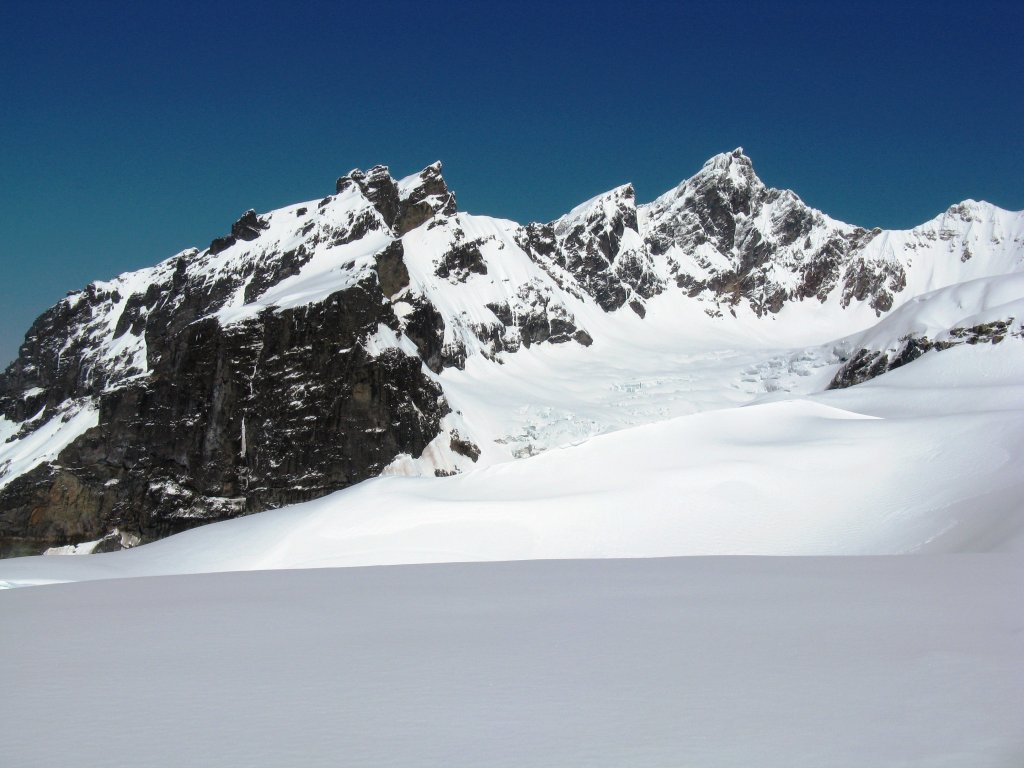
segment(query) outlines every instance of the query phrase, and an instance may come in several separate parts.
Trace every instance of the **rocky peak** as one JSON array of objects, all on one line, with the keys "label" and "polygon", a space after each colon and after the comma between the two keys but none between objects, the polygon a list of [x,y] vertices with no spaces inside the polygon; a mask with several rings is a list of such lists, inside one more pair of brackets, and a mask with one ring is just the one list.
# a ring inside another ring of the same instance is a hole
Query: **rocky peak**
[{"label": "rocky peak", "polygon": [[435,162],[418,173],[403,179],[398,183],[398,187],[402,210],[395,227],[397,235],[401,236],[424,223],[439,213],[452,216],[457,210],[455,195],[447,186],[442,174],[442,166],[440,162]]},{"label": "rocky peak", "polygon": [[640,210],[643,237],[654,257],[667,259],[667,270],[687,293],[731,308],[743,301],[757,313],[778,312],[787,301],[813,297],[822,301],[841,283],[852,253],[870,238],[869,233],[832,220],[808,206],[792,192],[766,187],[756,174],[752,162],[740,148],[710,158],[698,173]]},{"label": "rocky peak", "polygon": [[609,229],[617,230],[620,234],[623,228],[627,227],[637,230],[637,213],[634,186],[627,183],[595,197],[579,205],[552,223],[558,237],[566,237],[574,230],[581,228],[588,230],[595,234],[600,230]]},{"label": "rocky peak", "polygon": [[446,197],[452,194],[448,188],[442,174],[442,163],[438,161],[426,167],[418,173],[408,176],[399,182],[402,201],[417,202],[432,196]]},{"label": "rocky peak", "polygon": [[742,147],[738,147],[730,152],[720,153],[712,157],[705,162],[697,177],[714,173],[735,173],[748,178],[750,177],[757,178],[754,173],[752,160],[745,153]]},{"label": "rocky peak", "polygon": [[438,213],[449,215],[456,213],[455,195],[448,188],[441,172],[441,162],[435,162],[418,173],[397,181],[391,175],[387,166],[378,165],[365,172],[355,168],[336,180],[336,190],[338,194],[354,186],[373,204],[388,227],[401,236],[424,223]]},{"label": "rocky peak", "polygon": [[347,174],[337,179],[336,184],[336,191],[340,194],[352,186],[356,187],[377,210],[388,227],[393,228],[400,213],[400,204],[397,184],[391,176],[388,167],[383,165],[377,165],[365,172],[355,168]]},{"label": "rocky peak", "polygon": [[268,224],[265,220],[258,217],[254,209],[249,209],[231,226],[231,234],[238,239],[247,241],[251,241],[257,239]]},{"label": "rocky peak", "polygon": [[982,221],[987,217],[991,217],[992,213],[997,209],[991,204],[984,201],[978,201],[971,199],[967,199],[949,207],[945,213],[946,216],[956,217],[965,222]]},{"label": "rocky peak", "polygon": [[587,293],[594,297],[603,309],[610,312],[628,303],[639,314],[644,314],[643,300],[661,292],[662,286],[654,275],[653,266],[640,237],[635,192],[632,184],[625,184],[585,202],[551,224],[558,247],[555,263],[572,274]]},{"label": "rocky peak", "polygon": [[254,210],[250,209],[241,215],[232,225],[230,234],[213,240],[209,247],[210,254],[215,255],[227,249],[240,240],[249,241],[256,240],[268,225],[266,220],[258,216]]},{"label": "rocky peak", "polygon": [[385,179],[391,179],[389,168],[388,166],[378,164],[365,171],[358,168],[354,168],[342,176],[338,177],[336,184],[336,190],[338,194],[346,189],[349,185],[354,183],[362,189],[368,187],[376,187]]},{"label": "rocky peak", "polygon": [[644,208],[655,214],[685,207],[692,207],[703,204],[707,208],[717,203],[739,211],[749,211],[752,199],[766,192],[767,188],[754,171],[753,163],[740,147],[732,151],[716,155],[705,162],[700,171],[659,197]]}]

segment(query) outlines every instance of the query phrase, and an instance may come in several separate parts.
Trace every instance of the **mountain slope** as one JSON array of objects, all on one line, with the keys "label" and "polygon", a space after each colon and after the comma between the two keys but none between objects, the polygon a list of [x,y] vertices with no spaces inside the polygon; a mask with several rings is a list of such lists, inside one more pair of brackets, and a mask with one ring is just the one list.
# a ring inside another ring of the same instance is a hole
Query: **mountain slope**
[{"label": "mountain slope", "polygon": [[[636,426],[620,426],[607,434],[566,444],[566,432],[534,429],[536,455],[516,462],[500,461],[456,477],[386,477],[370,480],[318,500],[207,526],[127,551],[86,557],[17,558],[0,563],[0,581],[9,587],[50,582],[215,571],[494,560],[721,555],[861,555],[1008,551],[1024,552],[1024,522],[1019,503],[1024,486],[1015,465],[1024,448],[1024,350],[1008,343],[995,347],[966,345],[931,355],[862,386],[802,396],[779,389],[761,393],[758,403],[745,407],[723,407]],[[825,383],[835,365],[817,375]],[[602,412],[595,402],[589,412],[596,418]]]},{"label": "mountain slope", "polygon": [[[701,410],[751,402],[773,388],[805,393],[863,381],[927,350],[948,348],[947,336],[971,342],[972,327],[996,323],[983,340],[1017,340],[1017,297],[1007,294],[1000,309],[964,288],[961,316],[908,351],[901,306],[926,292],[986,278],[1012,294],[1020,284],[998,277],[1024,267],[1024,216],[970,200],[907,232],[871,231],[837,222],[807,206],[792,193],[765,187],[740,149],[711,158],[695,176],[644,206],[628,184],[585,203],[550,224],[522,224],[458,212],[437,164],[398,181],[382,166],[338,178],[335,195],[262,214],[249,211],[205,250],[186,250],[155,267],[120,276],[68,296],[35,322],[16,360],[0,380],[0,541],[13,552],[110,536],[100,548],[156,538],[207,522],[319,497],[380,474],[449,474],[529,455],[613,430]],[[855,336],[884,319],[872,341]],[[966,327],[955,322],[986,310],[984,319]],[[540,379],[556,380],[576,401]]]}]

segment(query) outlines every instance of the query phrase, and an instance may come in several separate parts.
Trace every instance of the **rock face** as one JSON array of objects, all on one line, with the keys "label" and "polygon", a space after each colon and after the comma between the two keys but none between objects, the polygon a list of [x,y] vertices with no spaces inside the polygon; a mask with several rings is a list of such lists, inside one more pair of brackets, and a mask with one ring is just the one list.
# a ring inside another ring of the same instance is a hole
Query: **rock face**
[{"label": "rock face", "polygon": [[839,223],[808,207],[793,192],[767,188],[755,174],[749,158],[739,149],[711,158],[697,175],[643,208],[646,240],[651,253],[664,256],[669,267],[668,278],[692,297],[700,297],[730,309],[744,302],[757,314],[778,313],[787,302],[813,298],[823,303],[839,283],[850,288],[858,301],[877,302],[883,312],[887,289],[900,290],[882,267],[854,258],[879,233]]},{"label": "rock face", "polygon": [[628,303],[640,316],[644,314],[642,302],[661,292],[665,288],[658,278],[654,264],[639,233],[637,210],[633,185],[625,185],[580,206],[554,223],[552,228],[557,247],[553,253],[553,262],[573,275],[585,291],[606,311],[613,311]]},{"label": "rock face", "polygon": [[925,335],[908,334],[900,338],[893,350],[879,350],[860,348],[836,373],[827,389],[842,389],[862,383],[914,361],[929,351],[943,351],[960,345],[999,344],[1009,336],[1024,338],[1024,330],[1013,331],[1013,316],[1005,320],[996,320],[968,327],[956,326],[942,333],[941,338],[933,339]]},{"label": "rock face", "polygon": [[[379,334],[394,334],[400,324],[388,297],[408,285],[398,238],[382,246],[375,261],[314,302],[275,310],[259,307],[234,321],[218,313],[241,295],[241,304],[298,273],[317,252],[369,236],[394,237],[387,220],[397,221],[407,210],[385,168],[350,174],[355,189],[343,216],[299,222],[299,243],[285,249],[279,240],[259,245],[271,224],[250,210],[205,252],[186,251],[154,268],[74,293],[42,316],[29,331],[19,358],[0,379],[0,413],[25,433],[83,411],[95,411],[95,421],[54,457],[9,480],[0,491],[0,536],[45,544],[95,538],[118,526],[151,540],[208,521],[314,498],[379,473],[397,454],[418,454],[441,432],[440,421],[449,410],[441,389],[417,356],[397,346],[374,347]],[[437,197],[420,194],[410,207],[421,219]],[[242,241],[259,246],[236,254]],[[435,192],[440,176],[425,176]],[[450,194],[437,209],[454,203]]]},{"label": "rock face", "polygon": [[[553,222],[524,225],[458,212],[439,163],[399,180],[382,165],[338,177],[334,195],[262,214],[249,210],[205,250],[188,249],[153,267],[87,286],[58,303],[34,322],[16,360],[0,377],[0,555],[90,540],[152,540],[198,524],[310,499],[377,475],[396,459],[445,453],[467,467],[480,455],[472,436],[454,427],[440,374],[478,355],[491,360],[536,344],[592,344],[591,319],[609,312],[644,316],[650,303],[665,293],[702,303],[709,316],[748,310],[759,316],[807,301],[885,313],[909,296],[937,286],[927,259],[949,252],[964,275],[1012,270],[1021,258],[1020,234],[988,205],[967,201],[914,231],[889,233],[846,225],[808,207],[791,192],[766,188],[741,149],[709,159],[699,173],[650,203],[638,206],[630,184],[600,195]],[[848,385],[909,358],[932,343],[921,338],[894,358],[866,350],[837,375],[834,386]]]}]

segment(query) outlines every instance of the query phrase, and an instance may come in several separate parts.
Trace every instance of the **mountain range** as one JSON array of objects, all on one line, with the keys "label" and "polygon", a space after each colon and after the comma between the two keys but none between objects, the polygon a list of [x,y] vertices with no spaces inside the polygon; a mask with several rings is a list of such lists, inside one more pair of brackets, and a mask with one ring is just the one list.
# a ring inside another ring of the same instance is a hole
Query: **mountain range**
[{"label": "mountain range", "polygon": [[[205,524],[317,499],[378,476],[467,477],[438,495],[455,505],[463,490],[483,498],[503,467],[542,453],[558,463],[558,449],[690,414],[758,403],[780,409],[779,399],[850,388],[957,347],[984,351],[1024,349],[1024,214],[968,199],[909,231],[868,229],[839,222],[805,204],[795,193],[765,186],[741,148],[712,158],[693,176],[645,205],[628,183],[583,203],[553,222],[524,224],[461,212],[438,163],[398,180],[383,166],[344,174],[327,197],[262,213],[247,211],[206,249],[189,248],[148,269],[127,273],[71,293],[35,321],[11,366],[0,377],[0,549],[9,556],[59,547],[99,552],[134,546]],[[594,443],[592,461],[610,474],[621,464],[642,473],[659,459],[633,438]],[[517,478],[503,493],[510,499],[532,482],[526,469]],[[716,433],[688,426],[677,437],[695,441]],[[899,545],[910,549],[940,535],[939,530]],[[572,477],[575,457],[557,472]],[[623,456],[647,455],[636,467]],[[931,504],[956,505],[948,495]]]}]

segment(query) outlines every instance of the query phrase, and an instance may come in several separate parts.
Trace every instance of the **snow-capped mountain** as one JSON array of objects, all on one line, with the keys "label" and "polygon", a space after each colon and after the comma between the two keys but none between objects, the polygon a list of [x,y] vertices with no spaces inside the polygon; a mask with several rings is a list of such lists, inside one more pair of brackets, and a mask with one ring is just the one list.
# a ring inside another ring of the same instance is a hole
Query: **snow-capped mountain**
[{"label": "snow-capped mountain", "polygon": [[1020,339],[1024,291],[1024,215],[969,200],[909,231],[869,230],[838,222],[804,204],[794,193],[765,187],[740,149],[710,159],[697,174],[648,204],[639,205],[629,184],[585,202],[551,224],[526,224],[460,212],[437,164],[397,181],[383,165],[340,177],[333,195],[261,214],[249,210],[205,250],[188,249],[153,267],[95,283],[65,298],[34,322],[16,360],[0,378],[0,539],[10,552],[105,538],[100,549],[161,537],[206,522],[313,499],[382,474],[437,475],[463,473],[628,427],[701,410],[751,402],[781,391],[807,393],[859,383],[935,350]]}]

